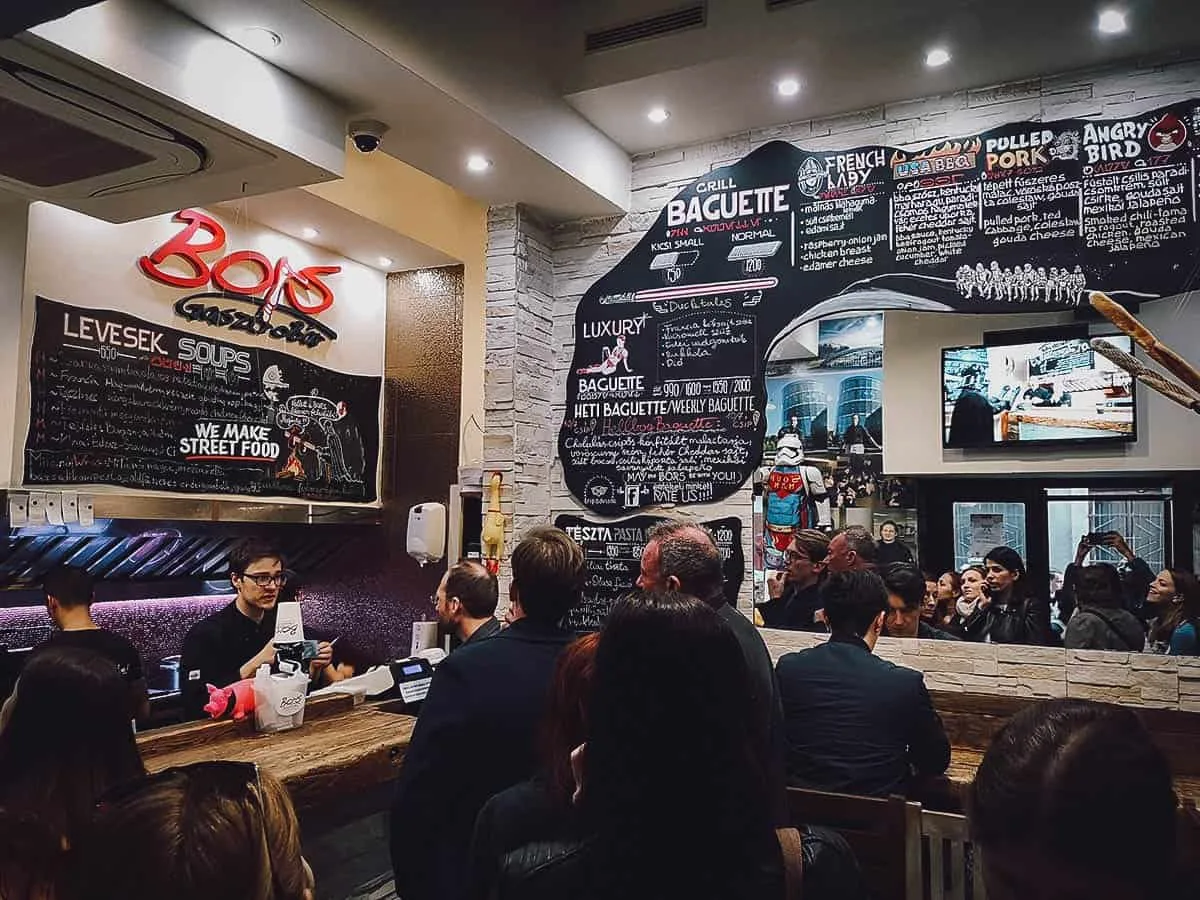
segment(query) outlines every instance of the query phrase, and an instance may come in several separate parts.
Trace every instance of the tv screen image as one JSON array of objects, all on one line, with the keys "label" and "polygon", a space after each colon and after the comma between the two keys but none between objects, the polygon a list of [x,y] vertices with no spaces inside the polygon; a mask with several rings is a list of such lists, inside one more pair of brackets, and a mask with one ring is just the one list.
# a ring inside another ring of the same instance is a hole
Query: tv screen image
[{"label": "tv screen image", "polygon": [[[949,348],[943,350],[944,447],[957,448],[1064,443],[1126,442],[1136,440],[1135,394],[1132,376],[1092,349],[1087,340],[1070,338],[1027,343]],[[1104,337],[1126,353],[1132,353],[1132,340],[1126,335]]]}]

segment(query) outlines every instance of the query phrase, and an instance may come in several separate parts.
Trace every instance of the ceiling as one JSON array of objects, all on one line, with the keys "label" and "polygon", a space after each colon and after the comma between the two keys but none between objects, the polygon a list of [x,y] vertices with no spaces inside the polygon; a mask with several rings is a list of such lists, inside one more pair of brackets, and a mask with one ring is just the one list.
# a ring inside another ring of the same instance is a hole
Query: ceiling
[{"label": "ceiling", "polygon": [[[1175,54],[1200,54],[1200,19],[1193,0],[1116,0],[1129,12],[1130,30],[1122,36],[1100,37],[1094,25],[1103,0],[845,0],[797,0],[770,5],[765,0],[315,0],[164,0],[187,16],[236,41],[249,25],[270,28],[283,42],[263,58],[331,97],[348,119],[371,116],[391,125],[381,149],[486,204],[525,202],[557,220],[609,215],[628,209],[632,155],[716,138],[761,126],[830,115],[1089,66]],[[701,27],[600,52],[584,53],[586,33],[699,3],[706,18]],[[797,97],[778,99],[772,86],[781,76],[794,76],[804,84]],[[923,54],[934,45],[946,46],[954,58],[941,69],[927,69]],[[490,171],[469,173],[464,162],[474,152],[492,161]],[[658,104],[672,113],[663,125],[649,123],[645,112]]]},{"label": "ceiling", "polygon": [[[458,260],[300,188],[217,204],[218,208],[237,218],[246,218],[311,244],[319,246],[372,268],[389,272],[455,265]],[[317,228],[316,237],[308,237],[302,232],[305,227]]]},{"label": "ceiling", "polygon": [[[1121,36],[1102,37],[1095,28],[1098,11],[1108,5],[1097,0],[929,0],[917,3],[888,0],[808,0],[768,12],[765,0],[707,0],[708,26],[602,53],[576,56],[565,97],[582,114],[632,154],[708,140],[764,126],[861,110],[884,104],[998,84],[1171,51],[1200,52],[1200,18],[1195,0],[1126,0],[1118,6],[1128,11],[1129,31]],[[615,5],[595,2],[576,6],[574,34],[621,19],[588,16],[588,12]],[[928,48],[944,46],[954,58],[944,68],[928,69],[923,62]],[[772,87],[783,77],[794,77],[803,84],[799,95],[781,99]],[[671,110],[670,120],[656,127],[645,114],[655,104]],[[678,0],[625,4],[632,9],[679,6]]]}]

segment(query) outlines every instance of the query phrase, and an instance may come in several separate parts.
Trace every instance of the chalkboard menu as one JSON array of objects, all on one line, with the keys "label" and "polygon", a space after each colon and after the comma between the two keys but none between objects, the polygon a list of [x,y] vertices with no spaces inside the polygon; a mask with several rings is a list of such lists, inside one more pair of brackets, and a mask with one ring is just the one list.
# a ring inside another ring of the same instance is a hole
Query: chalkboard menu
[{"label": "chalkboard menu", "polygon": [[671,198],[639,245],[587,291],[579,304],[559,449],[568,489],[589,508],[612,516],[652,504],[712,502],[733,494],[760,464],[766,427],[763,361],[777,337],[802,323],[841,312],[894,308],[965,313],[1049,311],[1073,308],[1099,289],[1122,301],[1168,296],[1185,290],[1200,258],[1200,228],[1197,224],[1200,101],[1190,101],[1120,120],[1068,120],[1010,125],[911,151],[873,145],[840,151],[808,151],[784,142],[769,142],[734,164],[713,170]]},{"label": "chalkboard menu", "polygon": [[[613,606],[621,597],[635,590],[642,556],[649,530],[667,519],[645,515],[614,522],[596,522],[577,516],[563,515],[556,519],[556,526],[565,531],[584,548],[587,576],[582,603],[569,615],[568,627],[580,631],[595,631],[602,626]],[[723,558],[727,599],[735,606],[743,578],[744,560],[741,544],[741,521],[734,516],[700,523],[712,533]]]},{"label": "chalkboard menu", "polygon": [[317,501],[374,502],[379,445],[378,410],[382,379],[335,372],[282,353],[201,338],[111,310],[78,308],[38,297],[30,373],[30,418],[24,456],[24,479],[26,484],[104,484],[172,492],[297,497]]}]

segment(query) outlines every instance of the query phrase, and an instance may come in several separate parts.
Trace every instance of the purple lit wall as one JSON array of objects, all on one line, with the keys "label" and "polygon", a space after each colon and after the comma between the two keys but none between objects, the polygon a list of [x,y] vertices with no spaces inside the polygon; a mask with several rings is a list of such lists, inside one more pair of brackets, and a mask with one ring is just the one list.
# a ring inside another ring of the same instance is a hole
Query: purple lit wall
[{"label": "purple lit wall", "polygon": [[[304,576],[296,586],[306,627],[341,638],[340,646],[352,646],[360,654],[380,661],[408,654],[412,622],[433,617],[430,600],[445,566],[420,567],[404,552],[408,508],[423,501],[447,501],[450,484],[456,482],[459,454],[463,280],[461,267],[392,274],[388,280],[384,421],[382,453],[384,507],[381,526],[342,530],[336,525],[287,526],[210,523],[174,523],[190,537],[195,532],[223,542],[250,532],[275,533],[293,554],[302,556]],[[118,599],[93,605],[98,623],[128,637],[139,648],[152,687],[163,678],[158,661],[179,654],[188,627],[230,601],[229,594],[153,599]],[[21,597],[0,592],[0,645],[29,646],[50,636],[50,621],[34,590],[38,578],[18,578],[16,587],[28,586]],[[119,578],[104,581],[98,591],[105,600],[128,593],[144,596],[146,586]],[[125,523],[135,541],[144,536],[142,523]],[[196,577],[183,590],[199,594],[202,580]],[[146,528],[162,532],[165,523],[144,523]],[[315,537],[324,553],[311,546]]]}]

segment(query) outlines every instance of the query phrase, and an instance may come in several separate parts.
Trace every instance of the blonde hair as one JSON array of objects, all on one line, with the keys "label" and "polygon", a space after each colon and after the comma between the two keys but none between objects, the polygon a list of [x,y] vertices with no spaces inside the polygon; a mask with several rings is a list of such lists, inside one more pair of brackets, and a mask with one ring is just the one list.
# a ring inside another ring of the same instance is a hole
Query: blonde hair
[{"label": "blonde hair", "polygon": [[181,900],[311,900],[311,876],[302,856],[299,823],[285,786],[267,772],[259,771],[253,784],[248,783],[241,798],[228,791],[207,789],[184,768],[149,776],[117,800],[101,804],[89,835],[79,850],[79,897],[83,900],[120,897],[124,900],[160,900],[163,896]]}]

